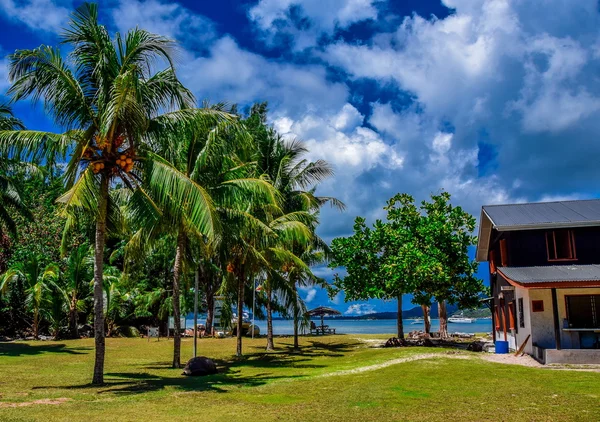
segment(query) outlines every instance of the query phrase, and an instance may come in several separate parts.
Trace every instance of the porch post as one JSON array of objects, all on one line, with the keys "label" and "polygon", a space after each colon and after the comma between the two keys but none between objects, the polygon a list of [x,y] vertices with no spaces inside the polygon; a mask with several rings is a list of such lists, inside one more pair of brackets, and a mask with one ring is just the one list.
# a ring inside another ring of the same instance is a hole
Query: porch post
[{"label": "porch post", "polygon": [[556,347],[557,351],[561,349],[561,336],[558,309],[558,304],[557,297],[556,288],[551,288],[552,300],[553,315],[554,323],[554,327]]}]

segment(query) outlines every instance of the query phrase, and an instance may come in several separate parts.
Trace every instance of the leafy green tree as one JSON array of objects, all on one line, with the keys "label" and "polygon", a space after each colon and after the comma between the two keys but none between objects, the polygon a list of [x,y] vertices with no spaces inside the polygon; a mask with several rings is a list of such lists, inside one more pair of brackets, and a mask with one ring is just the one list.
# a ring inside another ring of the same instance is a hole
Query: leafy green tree
[{"label": "leafy green tree", "polygon": [[421,305],[425,303],[422,298],[418,286],[423,280],[434,280],[441,270],[440,265],[426,250],[423,240],[419,235],[419,230],[423,222],[423,216],[415,204],[412,196],[405,194],[398,194],[389,200],[387,206],[383,208],[387,211],[387,222],[379,225],[377,231],[379,240],[382,246],[382,257],[384,262],[381,268],[381,276],[387,286],[399,286],[396,292],[398,296],[398,331],[403,335],[402,312],[402,295],[408,293],[413,294],[413,302]]},{"label": "leafy green tree", "polygon": [[451,195],[445,191],[437,195],[432,195],[430,201],[421,202],[422,217],[418,229],[419,242],[424,251],[436,265],[437,269],[432,279],[421,279],[416,288],[418,300],[430,302],[433,298],[438,302],[440,326],[439,332],[441,337],[447,337],[447,316],[446,303],[457,304],[462,308],[471,308],[479,306],[480,295],[484,290],[483,281],[476,277],[478,263],[468,257],[468,248],[476,244],[477,238],[473,234],[476,223],[475,218],[458,206],[454,206],[450,203]]},{"label": "leafy green tree", "polygon": [[59,269],[57,265],[53,263],[49,264],[44,268],[41,263],[42,258],[34,254],[30,254],[25,261],[17,264],[7,270],[0,279],[0,293],[4,293],[7,291],[9,284],[20,281],[24,284],[27,297],[27,302],[31,308],[33,313],[33,320],[32,327],[34,337],[37,339],[39,335],[40,313],[45,293],[48,291],[50,283],[56,280],[59,276]]},{"label": "leafy green tree", "polygon": [[398,299],[398,337],[403,338],[404,334],[403,330],[401,312],[402,312],[401,297],[409,288],[406,283],[406,279],[396,277],[392,280],[387,280],[383,269],[390,254],[384,256],[384,223],[377,221],[373,230],[368,227],[364,218],[357,217],[354,226],[354,235],[347,237],[337,238],[332,241],[331,247],[333,258],[329,264],[329,268],[345,267],[346,274],[341,276],[336,272],[331,294],[336,294],[340,291],[344,291],[346,301],[377,299]]},{"label": "leafy green tree", "polygon": [[[403,338],[402,313],[402,294],[409,293],[413,295],[413,302],[425,306],[434,299],[441,303],[441,310],[443,314],[446,301],[464,306],[474,306],[483,287],[481,280],[474,276],[477,266],[468,258],[468,247],[475,243],[475,237],[471,234],[475,226],[475,219],[460,208],[449,205],[450,195],[444,192],[439,195],[433,195],[431,202],[423,201],[418,208],[412,196],[400,193],[387,202],[387,222],[376,221],[373,229],[369,229],[362,218],[356,218],[353,237],[334,239],[332,246],[334,258],[330,267],[346,266],[347,275],[343,277],[336,275],[334,282],[335,289],[345,291],[347,300],[367,300],[372,298],[387,299],[398,298],[398,336]],[[441,335],[447,335],[447,329],[442,328]]]}]

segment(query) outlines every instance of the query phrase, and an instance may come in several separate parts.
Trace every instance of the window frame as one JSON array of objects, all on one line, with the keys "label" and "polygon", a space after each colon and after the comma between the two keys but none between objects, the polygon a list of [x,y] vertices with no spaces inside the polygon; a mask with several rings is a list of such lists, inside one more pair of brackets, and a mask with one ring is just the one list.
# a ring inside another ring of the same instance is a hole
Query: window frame
[{"label": "window frame", "polygon": [[[576,248],[574,232],[572,229],[556,229],[552,230],[546,231],[545,236],[546,242],[547,258],[548,262],[573,261],[577,261]],[[569,248],[571,257],[563,258],[558,258],[558,250],[556,242],[556,231],[566,231],[568,235]],[[554,254],[554,256],[552,259],[550,252],[550,241],[552,241]],[[551,240],[549,239],[551,234]]]},{"label": "window frame", "polygon": [[521,328],[525,328],[525,324],[524,317],[525,314],[524,309],[524,301],[522,297],[517,299],[517,303],[518,301],[518,313],[519,327]]}]

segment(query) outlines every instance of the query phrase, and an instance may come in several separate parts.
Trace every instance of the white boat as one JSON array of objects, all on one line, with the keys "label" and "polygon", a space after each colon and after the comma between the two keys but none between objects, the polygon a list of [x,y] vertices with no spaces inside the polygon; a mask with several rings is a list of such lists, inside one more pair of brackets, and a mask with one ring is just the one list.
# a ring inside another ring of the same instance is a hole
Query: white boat
[{"label": "white boat", "polygon": [[420,324],[424,323],[424,319],[419,317],[420,318],[414,318],[411,323],[412,324]]},{"label": "white boat", "polygon": [[472,318],[460,317],[449,317],[448,320],[448,322],[453,323],[473,323],[474,321],[474,319]]}]

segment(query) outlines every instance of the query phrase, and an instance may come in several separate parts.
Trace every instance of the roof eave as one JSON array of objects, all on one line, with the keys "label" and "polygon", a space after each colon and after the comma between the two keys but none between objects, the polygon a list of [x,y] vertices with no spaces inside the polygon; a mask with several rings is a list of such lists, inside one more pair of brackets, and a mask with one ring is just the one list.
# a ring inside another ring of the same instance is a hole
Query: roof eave
[{"label": "roof eave", "polygon": [[486,262],[488,258],[489,245],[491,237],[491,233],[493,228],[493,222],[490,217],[487,213],[484,208],[482,208],[478,233],[478,238],[476,252],[476,261],[481,262]]},{"label": "roof eave", "polygon": [[502,272],[501,268],[498,268],[498,272],[511,286],[529,289],[552,288],[587,288],[600,287],[600,280],[587,280],[571,281],[559,280],[545,281],[525,282],[512,279]]},{"label": "roof eave", "polygon": [[525,225],[519,225],[507,226],[493,225],[493,228],[501,232],[506,231],[529,230],[544,229],[567,228],[590,227],[600,227],[600,221],[589,221],[585,222],[563,222],[545,223]]}]

